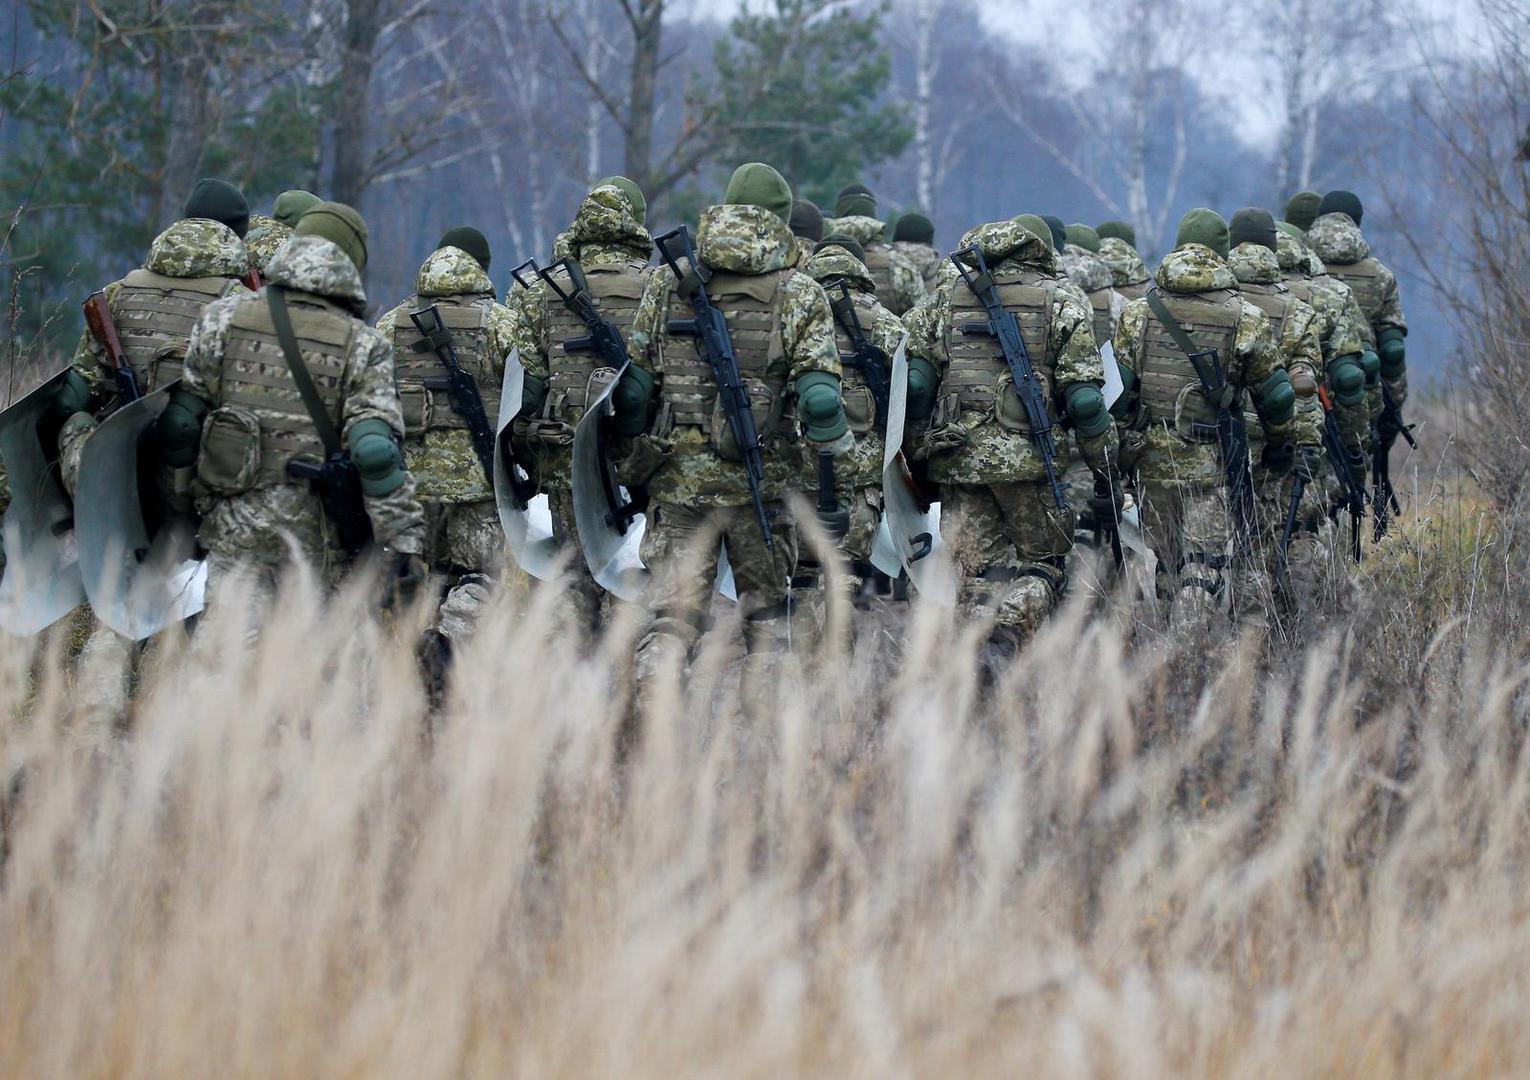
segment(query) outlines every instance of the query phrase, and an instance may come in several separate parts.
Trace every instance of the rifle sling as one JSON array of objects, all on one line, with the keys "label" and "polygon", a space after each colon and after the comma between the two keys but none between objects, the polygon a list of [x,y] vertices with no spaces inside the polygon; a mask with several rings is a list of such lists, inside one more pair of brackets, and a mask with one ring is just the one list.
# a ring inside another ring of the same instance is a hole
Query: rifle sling
[{"label": "rifle sling", "polygon": [[326,410],[322,399],[302,358],[285,301],[284,290],[275,285],[268,285],[265,290],[268,305],[277,337],[290,372],[306,409],[309,413],[328,456],[335,457],[343,452],[340,436]]}]

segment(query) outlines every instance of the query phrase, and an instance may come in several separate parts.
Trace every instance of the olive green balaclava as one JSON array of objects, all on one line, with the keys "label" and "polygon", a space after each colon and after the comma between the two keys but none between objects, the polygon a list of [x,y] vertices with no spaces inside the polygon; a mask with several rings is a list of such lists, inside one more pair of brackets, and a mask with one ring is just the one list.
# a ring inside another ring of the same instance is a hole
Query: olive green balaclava
[{"label": "olive green balaclava", "polygon": [[1323,198],[1318,211],[1319,216],[1336,212],[1348,215],[1358,226],[1362,221],[1363,207],[1358,195],[1346,190],[1338,189],[1329,192]]},{"label": "olive green balaclava", "polygon": [[300,236],[318,236],[335,243],[350,259],[359,273],[366,269],[368,254],[368,231],[362,216],[353,207],[335,202],[321,202],[305,213],[294,228],[294,234]]},{"label": "olive green balaclava", "polygon": [[638,221],[646,225],[646,217],[647,205],[646,198],[637,184],[629,178],[619,175],[613,175],[598,181],[595,187],[608,186],[614,186],[621,190],[628,200]]},{"label": "olive green balaclava", "polygon": [[478,229],[468,226],[458,226],[450,229],[442,235],[437,247],[454,247],[466,252],[474,258],[485,272],[490,268],[491,252],[487,239]]},{"label": "olive green balaclava", "polygon": [[831,246],[838,247],[846,251],[864,264],[866,256],[863,246],[857,241],[852,238],[838,234],[831,234],[817,243],[814,249],[815,254]]},{"label": "olive green balaclava", "polygon": [[1054,215],[1041,215],[1042,220],[1046,223],[1051,235],[1051,240],[1054,251],[1061,252],[1067,242],[1066,227],[1060,218]]},{"label": "olive green balaclava", "polygon": [[1197,208],[1190,211],[1181,219],[1175,241],[1176,249],[1191,243],[1203,244],[1224,259],[1228,256],[1230,248],[1228,226],[1225,220],[1213,210],[1206,208]]},{"label": "olive green balaclava", "polygon": [[1244,207],[1235,212],[1229,224],[1229,243],[1233,248],[1243,243],[1254,243],[1265,247],[1274,252],[1277,248],[1276,229],[1273,217],[1267,210],[1255,207]]},{"label": "olive green balaclava", "polygon": [[823,238],[824,218],[821,210],[816,203],[806,199],[794,199],[789,223],[792,233],[797,237],[815,242]]},{"label": "olive green balaclava", "polygon": [[1100,250],[1100,237],[1096,230],[1086,225],[1079,223],[1066,225],[1065,236],[1066,242],[1097,254]]},{"label": "olive green balaclava", "polygon": [[226,225],[242,239],[247,231],[250,217],[248,204],[240,189],[224,180],[204,177],[198,180],[184,206],[183,217],[209,219]]},{"label": "olive green balaclava", "polygon": [[925,215],[917,211],[911,211],[902,215],[895,224],[893,241],[933,245],[934,235],[934,227],[932,221]]},{"label": "olive green balaclava", "polygon": [[1135,229],[1127,223],[1115,220],[1111,220],[1103,223],[1096,227],[1097,236],[1102,240],[1108,238],[1118,238],[1135,248]]},{"label": "olive green balaclava", "polygon": [[877,205],[875,197],[868,187],[860,183],[853,183],[842,188],[836,198],[835,217],[865,216],[872,217],[877,216]]},{"label": "olive green balaclava", "polygon": [[1052,231],[1045,219],[1037,215],[1028,213],[1017,216],[1013,221],[1034,235],[1050,248],[1055,251]]},{"label": "olive green balaclava", "polygon": [[321,202],[318,196],[301,189],[293,189],[281,193],[275,201],[272,215],[275,220],[290,228],[294,227],[305,212]]},{"label": "olive green balaclava", "polygon": [[1315,191],[1304,190],[1290,197],[1285,207],[1284,220],[1305,231],[1309,229],[1319,215],[1323,197]]},{"label": "olive green balaclava", "polygon": [[789,225],[793,202],[792,191],[783,176],[775,169],[767,164],[751,161],[738,167],[730,179],[724,195],[724,203],[732,205],[753,205],[769,210],[784,223]]}]

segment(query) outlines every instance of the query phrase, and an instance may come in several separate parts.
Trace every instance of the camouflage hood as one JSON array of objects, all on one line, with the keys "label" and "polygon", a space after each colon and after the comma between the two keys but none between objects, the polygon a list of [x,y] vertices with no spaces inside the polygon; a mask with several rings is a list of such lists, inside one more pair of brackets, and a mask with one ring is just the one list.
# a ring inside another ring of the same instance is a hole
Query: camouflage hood
[{"label": "camouflage hood", "polygon": [[582,202],[572,224],[567,232],[569,246],[582,262],[594,255],[614,254],[620,257],[649,258],[653,244],[651,234],[639,220],[626,196],[615,185],[603,185],[594,189]]},{"label": "camouflage hood", "polygon": [[1228,265],[1239,282],[1253,284],[1272,284],[1281,281],[1280,266],[1276,252],[1260,244],[1248,242],[1237,245],[1229,254]]},{"label": "camouflage hood", "polygon": [[165,276],[186,278],[207,277],[240,277],[247,273],[250,264],[244,244],[230,227],[210,219],[190,218],[175,222],[155,238],[144,266],[148,270]]},{"label": "camouflage hood", "polygon": [[875,284],[870,272],[865,265],[842,247],[832,245],[811,256],[803,269],[821,284],[843,278],[854,292],[874,292]]},{"label": "camouflage hood", "polygon": [[1067,244],[1056,261],[1072,282],[1088,293],[1110,288],[1113,283],[1113,275],[1108,265],[1096,255],[1079,245]]},{"label": "camouflage hood", "polygon": [[1149,273],[1145,264],[1134,248],[1124,240],[1114,237],[1102,238],[1099,257],[1110,269],[1112,276],[1112,284],[1117,287],[1140,284],[1149,280]]},{"label": "camouflage hood", "polygon": [[737,204],[720,204],[705,209],[700,216],[696,244],[699,257],[708,266],[728,272],[743,274],[761,274],[786,268],[795,264],[796,242],[786,223],[774,213],[761,207]]},{"label": "camouflage hood", "polygon": [[420,297],[433,297],[472,294],[494,294],[494,288],[487,274],[475,258],[461,249],[449,246],[434,251],[422,265],[417,277],[416,292]]},{"label": "camouflage hood", "polygon": [[1220,289],[1236,288],[1236,279],[1225,261],[1208,247],[1197,243],[1189,243],[1165,256],[1155,276],[1158,286],[1167,292],[1178,293],[1197,293]]},{"label": "camouflage hood", "polygon": [[864,246],[886,243],[886,224],[877,218],[863,215],[852,215],[826,220],[824,230],[825,236],[835,233],[854,239]]},{"label": "camouflage hood", "polygon": [[1308,231],[1308,242],[1312,249],[1325,263],[1343,265],[1356,263],[1369,256],[1370,250],[1359,227],[1347,214],[1330,213],[1319,217]]},{"label": "camouflage hood", "polygon": [[279,251],[268,265],[266,277],[269,282],[292,290],[310,293],[345,303],[359,314],[365,307],[366,299],[360,276],[350,258],[334,243],[321,236],[293,236]]},{"label": "camouflage hood", "polygon": [[1309,251],[1296,237],[1284,232],[1277,232],[1277,260],[1281,271],[1296,272],[1306,275],[1309,269],[1308,265]]},{"label": "camouflage hood", "polygon": [[975,245],[982,253],[991,270],[995,270],[1003,263],[1011,263],[1049,272],[1057,271],[1056,256],[1048,243],[1012,220],[1007,220],[976,226],[963,235],[959,245],[961,251]]}]

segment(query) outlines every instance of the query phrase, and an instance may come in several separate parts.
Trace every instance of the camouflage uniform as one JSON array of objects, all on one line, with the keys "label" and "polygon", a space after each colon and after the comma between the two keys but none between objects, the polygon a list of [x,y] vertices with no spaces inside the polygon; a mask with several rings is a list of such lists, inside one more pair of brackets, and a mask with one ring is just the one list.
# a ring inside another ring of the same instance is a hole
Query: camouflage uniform
[{"label": "camouflage uniform", "polygon": [[475,376],[490,424],[496,424],[505,359],[513,344],[513,319],[509,310],[496,302],[494,286],[479,263],[465,251],[448,245],[432,253],[419,270],[415,294],[382,316],[376,327],[395,348],[394,367],[403,415],[405,465],[414,478],[427,523],[424,559],[433,571],[446,575],[449,589],[440,609],[439,627],[443,636],[460,640],[476,625],[504,563],[504,535],[498,516],[492,485],[475,451],[467,424],[452,410],[446,391],[427,388],[424,379],[445,377],[445,367],[433,351],[414,348],[423,339],[409,319],[410,313],[435,303],[453,334],[460,364]]},{"label": "camouflage uniform", "polygon": [[[236,562],[248,561],[257,567],[259,584],[269,589],[290,556],[289,542],[316,563],[326,583],[337,581],[349,563],[310,484],[288,478],[284,465],[294,456],[322,457],[322,447],[275,338],[263,290],[259,295],[229,297],[208,306],[193,331],[185,368],[185,387],[213,409],[205,424],[199,476],[205,483],[209,444],[221,416],[259,428],[259,446],[242,492],[225,483],[223,492],[206,491],[198,503],[203,515],[200,539],[209,552],[208,604],[214,606],[218,589]],[[381,420],[401,440],[405,427],[394,375],[394,349],[385,337],[359,320],[367,302],[355,263],[335,244],[319,236],[294,236],[270,263],[268,283],[285,288],[300,346],[318,391],[330,407],[342,440],[362,420]],[[364,497],[377,543],[400,553],[420,555],[424,546],[425,520],[411,477],[389,495]]]},{"label": "camouflage uniform", "polygon": [[[177,221],[155,238],[144,266],[104,289],[115,325],[141,387],[147,393],[178,379],[193,325],[204,307],[218,298],[248,292],[240,279],[248,272],[249,257],[243,243],[230,227],[208,219],[196,218]],[[99,423],[98,417],[116,406],[115,371],[104,349],[86,329],[80,337],[72,363],[73,371],[90,386],[90,407],[69,417],[60,430],[59,445],[62,481],[72,496],[84,445]]]},{"label": "camouflage uniform", "polygon": [[[1324,271],[1322,265],[1300,240],[1282,231],[1277,238],[1277,258],[1281,271],[1281,279],[1296,296],[1313,307],[1315,313],[1314,328],[1319,340],[1325,374],[1336,358],[1359,354],[1367,347],[1361,329],[1363,315],[1349,287]],[[1369,412],[1367,407],[1347,408],[1335,403],[1335,412],[1346,444],[1355,448],[1363,447],[1369,436]]]},{"label": "camouflage uniform", "polygon": [[1115,290],[1128,301],[1140,298],[1145,295],[1150,281],[1150,275],[1145,264],[1135,249],[1124,240],[1114,237],[1102,238],[1098,257],[1109,267],[1112,277],[1112,284]]},{"label": "camouflage uniform", "polygon": [[[1362,333],[1369,348],[1375,350],[1382,331],[1393,328],[1406,334],[1407,328],[1399,297],[1395,274],[1373,256],[1360,228],[1346,213],[1328,213],[1318,218],[1308,232],[1308,243],[1317,257],[1321,259],[1328,274],[1348,285],[1354,294],[1364,318]],[[1385,380],[1386,389],[1400,407],[1407,399],[1406,371]],[[1369,385],[1372,419],[1380,413],[1382,377],[1378,369],[1374,383]]]},{"label": "camouflage uniform", "polygon": [[885,241],[886,225],[880,220],[872,216],[855,215],[825,220],[824,236],[837,234],[851,238],[861,244],[867,256],[865,261],[875,283],[878,300],[894,314],[901,317],[924,298],[926,290],[920,271],[908,257],[897,251]]},{"label": "camouflage uniform", "polygon": [[[1223,468],[1215,435],[1215,416],[1185,355],[1142,298],[1129,304],[1121,318],[1113,348],[1118,362],[1133,376],[1124,407],[1129,432],[1123,437],[1122,466],[1137,475],[1145,530],[1159,561],[1159,591],[1173,621],[1204,613],[1208,597],[1238,607],[1225,582],[1231,538]],[[1268,318],[1257,308],[1238,298],[1235,277],[1225,261],[1204,244],[1189,243],[1167,255],[1155,275],[1157,288],[1171,312],[1200,346],[1218,348],[1229,383],[1246,391],[1258,387],[1284,367]],[[1274,424],[1260,418],[1266,439],[1273,445],[1299,441],[1296,417]]]},{"label": "camouflage uniform", "polygon": [[[999,636],[1014,640],[1035,627],[1055,605],[1064,584],[1064,563],[1073,543],[1073,521],[1056,503],[997,342],[989,336],[965,333],[964,327],[984,320],[983,309],[961,280],[943,285],[907,317],[909,354],[930,361],[940,378],[936,407],[918,454],[928,459],[930,479],[939,486],[943,533],[952,543],[960,576],[959,605],[970,617],[994,620]],[[977,244],[998,284],[1001,300],[1018,317],[1033,368],[1048,388],[1055,417],[1060,417],[1064,392],[1077,384],[1103,385],[1103,368],[1091,327],[1091,311],[1059,273],[1051,245],[1012,220],[980,226],[962,238],[961,249]],[[1093,469],[1103,472],[1116,444],[1112,427],[1103,435],[1083,441],[1083,453]],[[1069,464],[1066,440],[1057,440],[1059,474]]]},{"label": "camouflage uniform", "polygon": [[944,258],[941,252],[932,245],[910,241],[895,241],[890,245],[893,251],[903,256],[918,271],[925,294],[933,292],[939,283],[939,274]]},{"label": "camouflage uniform", "polygon": [[292,228],[272,217],[264,215],[252,215],[244,243],[249,255],[249,267],[263,276],[273,256],[292,234]]},{"label": "camouflage uniform", "polygon": [[[849,510],[849,527],[838,548],[848,565],[845,583],[846,598],[858,596],[865,577],[871,572],[870,557],[882,515],[881,477],[885,442],[872,394],[862,372],[855,366],[851,339],[836,319],[835,336],[843,371],[843,396],[855,447],[836,462],[835,484],[839,506]],[[847,283],[858,320],[867,340],[891,359],[905,333],[903,323],[877,300],[870,272],[862,262],[842,247],[830,245],[813,256],[804,269],[824,286],[841,281]],[[822,576],[799,574],[794,580],[794,602],[810,612],[810,621],[817,630],[824,625],[825,605]],[[816,455],[804,454],[801,484],[803,494],[815,501],[819,491]],[[828,293],[832,304],[843,295],[837,287]]]},{"label": "camouflage uniform", "polygon": [[648,597],[656,620],[638,646],[639,677],[650,675],[665,654],[693,646],[709,585],[710,559],[694,548],[708,528],[719,530],[733,569],[751,652],[776,648],[782,640],[789,579],[797,559],[795,524],[781,500],[800,477],[799,420],[788,404],[789,388],[810,371],[841,377],[830,304],[820,284],[791,266],[797,246],[783,219],[761,206],[723,204],[703,211],[696,239],[698,258],[712,272],[707,290],[727,318],[763,444],[765,472],[762,491],[772,515],[773,550],[766,547],[755,518],[743,467],[736,463],[711,374],[693,338],[667,334],[668,319],[691,317],[691,308],[676,294],[674,274],[662,266],[650,276],[636,315],[630,343],[632,361],[656,379],[657,415],[647,432],[637,438],[626,479],[647,484],[651,500],[641,555],[654,572]]}]

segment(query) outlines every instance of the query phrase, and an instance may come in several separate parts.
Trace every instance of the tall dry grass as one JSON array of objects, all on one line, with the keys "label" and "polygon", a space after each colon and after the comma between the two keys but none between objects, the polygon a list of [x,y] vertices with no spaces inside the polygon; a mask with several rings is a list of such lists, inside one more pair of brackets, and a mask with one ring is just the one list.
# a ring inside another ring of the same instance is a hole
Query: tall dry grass
[{"label": "tall dry grass", "polygon": [[726,633],[711,635],[690,677],[657,695],[637,752],[617,754],[630,628],[587,650],[557,632],[551,591],[508,591],[463,657],[451,701],[429,729],[408,643],[353,591],[325,603],[300,586],[287,590],[249,644],[247,611],[228,609],[145,660],[129,731],[79,706],[58,638],[0,654],[0,773],[9,785],[0,896],[0,1076],[1082,1075],[1500,1075],[1530,1069],[1530,760],[1524,749],[1526,653],[1508,628],[1523,594],[1483,570],[1474,602],[1427,513],[1368,567],[1364,602],[1321,626],[1300,655],[1262,642],[1131,637],[1076,602],[986,692],[977,676],[975,635],[935,607],[916,608],[892,663],[875,647],[823,670],[789,658],[769,700],[739,702],[737,657]]}]

